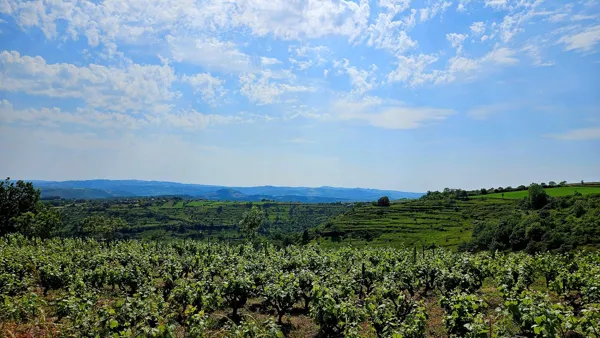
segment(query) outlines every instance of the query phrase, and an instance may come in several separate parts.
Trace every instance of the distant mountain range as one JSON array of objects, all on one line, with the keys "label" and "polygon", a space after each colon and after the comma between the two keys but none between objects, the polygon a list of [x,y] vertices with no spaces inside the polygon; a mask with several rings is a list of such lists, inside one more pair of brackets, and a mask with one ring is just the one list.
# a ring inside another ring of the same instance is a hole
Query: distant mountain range
[{"label": "distant mountain range", "polygon": [[50,181],[32,180],[34,186],[41,189],[42,198],[58,197],[68,199],[94,199],[124,197],[177,196],[186,198],[201,199],[239,201],[258,201],[265,199],[280,201],[315,202],[336,202],[373,201],[382,196],[387,196],[391,199],[412,198],[419,198],[423,193],[357,188],[340,188],[324,186],[315,188],[303,187],[258,186],[254,187],[230,187],[211,185],[188,184],[172,182],[132,180],[100,180],[64,181]]}]

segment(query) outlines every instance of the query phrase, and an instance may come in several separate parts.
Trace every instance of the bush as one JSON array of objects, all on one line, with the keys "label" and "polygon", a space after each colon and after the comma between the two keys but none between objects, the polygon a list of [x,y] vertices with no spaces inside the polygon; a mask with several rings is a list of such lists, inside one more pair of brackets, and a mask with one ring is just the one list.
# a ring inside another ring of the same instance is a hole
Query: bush
[{"label": "bush", "polygon": [[388,197],[386,196],[382,196],[384,197],[379,198],[377,204],[379,206],[390,206],[390,201]]}]

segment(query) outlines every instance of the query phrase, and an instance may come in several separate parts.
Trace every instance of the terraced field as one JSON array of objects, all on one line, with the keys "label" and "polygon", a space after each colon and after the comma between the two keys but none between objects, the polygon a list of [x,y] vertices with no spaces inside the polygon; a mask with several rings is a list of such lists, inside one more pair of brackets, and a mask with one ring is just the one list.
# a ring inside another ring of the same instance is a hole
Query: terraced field
[{"label": "terraced field", "polygon": [[[553,197],[570,196],[574,195],[577,191],[583,195],[600,194],[600,186],[568,186],[564,187],[546,188],[545,190],[547,194]],[[498,193],[472,196],[472,198],[477,198],[516,199],[520,199],[524,198],[528,196],[528,190],[523,190],[521,191],[515,191],[503,193]]]},{"label": "terraced field", "polygon": [[349,242],[358,246],[394,246],[399,247],[425,244],[426,246],[432,244],[454,249],[461,243],[470,240],[473,227],[477,222],[500,217],[516,210],[514,200],[491,199],[487,200],[456,201],[452,202],[414,200],[395,203],[388,207],[382,207],[370,205],[355,206],[353,209],[322,226],[318,230],[322,235],[321,244],[333,246],[345,245]]}]

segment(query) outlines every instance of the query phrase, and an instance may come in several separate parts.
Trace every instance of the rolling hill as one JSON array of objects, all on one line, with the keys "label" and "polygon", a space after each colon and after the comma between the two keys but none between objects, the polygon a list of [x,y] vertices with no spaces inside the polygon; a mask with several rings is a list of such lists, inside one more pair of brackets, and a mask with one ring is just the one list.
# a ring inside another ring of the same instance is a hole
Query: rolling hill
[{"label": "rolling hill", "polygon": [[230,187],[211,185],[188,184],[172,182],[132,180],[94,180],[72,181],[48,181],[32,180],[33,184],[40,189],[43,198],[57,197],[72,199],[94,199],[120,197],[184,196],[214,200],[249,201],[258,201],[265,199],[287,202],[338,202],[373,201],[384,195],[388,196],[392,199],[417,198],[423,195],[422,193],[358,188],[316,187],[290,187],[268,186],[246,187]]}]

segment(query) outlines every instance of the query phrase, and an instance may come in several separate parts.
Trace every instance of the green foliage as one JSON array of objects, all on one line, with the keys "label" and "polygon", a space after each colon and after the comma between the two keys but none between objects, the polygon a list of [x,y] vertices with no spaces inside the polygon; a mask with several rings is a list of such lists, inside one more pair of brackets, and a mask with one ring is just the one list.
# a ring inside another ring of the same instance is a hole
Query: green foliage
[{"label": "green foliage", "polygon": [[294,273],[286,273],[280,272],[268,279],[264,288],[265,300],[276,312],[278,316],[277,323],[282,324],[282,316],[289,312],[298,298],[299,288],[299,282]]},{"label": "green foliage", "polygon": [[378,206],[382,206],[387,207],[385,206],[390,206],[390,202],[389,197],[385,196],[382,197],[377,200],[377,204]]},{"label": "green foliage", "polygon": [[553,198],[545,207],[538,211],[531,211],[525,205],[515,209],[511,214],[503,216],[497,219],[484,222],[477,222],[473,230],[473,239],[468,247],[474,250],[508,250],[519,251],[523,250],[529,253],[535,253],[550,250],[562,252],[567,252],[579,245],[600,243],[600,224],[598,216],[600,215],[600,195],[590,195]]},{"label": "green foliage", "polygon": [[0,181],[0,236],[14,232],[18,232],[31,237],[41,237],[45,238],[51,236],[54,229],[58,228],[61,224],[60,216],[56,211],[45,207],[40,201],[40,191],[35,189],[32,183],[23,181],[11,182],[8,177],[5,181]]},{"label": "green foliage", "polygon": [[50,237],[55,229],[59,228],[61,221],[58,212],[52,209],[46,208],[39,208],[42,209],[35,213],[28,211],[12,219],[13,224],[17,232],[19,232],[27,236],[34,237],[46,238]]},{"label": "green foliage", "polygon": [[460,292],[445,296],[440,299],[440,304],[446,314],[444,317],[444,324],[448,331],[449,337],[462,337],[483,338],[488,337],[489,327],[485,322],[483,316],[483,311],[486,306],[483,300],[472,294]]},{"label": "green foliage", "polygon": [[40,315],[43,306],[45,302],[38,294],[31,292],[15,297],[3,296],[0,305],[0,320],[2,321],[9,320],[19,322],[26,322]]},{"label": "green foliage", "polygon": [[[217,242],[178,241],[166,242],[132,241],[110,241],[76,238],[29,238],[18,233],[0,238],[0,325],[36,325],[42,323],[60,328],[60,334],[66,336],[105,337],[281,337],[284,332],[294,334],[320,331],[321,336],[364,336],[421,338],[435,330],[432,326],[440,319],[433,300],[437,298],[444,313],[443,322],[449,335],[459,337],[511,337],[518,335],[529,337],[567,337],[567,332],[597,338],[600,303],[600,252],[530,255],[523,253],[452,253],[440,248],[418,252],[412,249],[372,248],[352,248],[326,249],[311,245],[277,248],[268,243],[256,248],[249,243],[234,245]],[[293,332],[298,323],[308,323],[308,331]],[[498,311],[487,310],[486,303],[498,305]],[[290,322],[282,319],[287,315],[293,318]]]},{"label": "green foliage", "polygon": [[542,186],[538,184],[531,184],[528,189],[528,199],[529,203],[532,208],[539,209],[546,205],[548,201],[548,196],[546,192]]},{"label": "green foliage", "polygon": [[569,310],[560,304],[551,304],[548,297],[534,292],[524,291],[516,296],[511,296],[506,299],[503,305],[503,321],[500,322],[497,329],[501,336],[511,336],[515,334],[523,335],[529,337],[552,337],[563,336],[567,330],[566,325],[568,316],[570,315]]},{"label": "green foliage", "polygon": [[364,306],[367,317],[377,337],[388,337],[396,335],[403,337],[425,337],[425,332],[427,316],[422,305],[415,302],[408,296],[393,285],[384,285],[377,287],[371,295],[367,297]]},{"label": "green foliage", "polygon": [[79,236],[83,236],[90,237],[101,240],[113,240],[118,238],[119,229],[127,227],[126,223],[123,219],[108,217],[101,215],[91,215],[82,220],[76,229],[76,234]]},{"label": "green foliage", "polygon": [[363,313],[356,303],[353,299],[352,294],[347,288],[335,289],[330,288],[320,285],[316,285],[314,300],[311,306],[310,315],[319,325],[322,332],[328,336],[337,336],[342,335],[346,337],[358,337],[359,324],[363,317]]},{"label": "green foliage", "polygon": [[240,229],[248,239],[252,239],[256,238],[257,233],[259,229],[265,221],[264,213],[256,206],[252,206],[252,208],[247,212],[243,214],[242,218],[239,223]]},{"label": "green foliage", "polygon": [[265,321],[264,323],[260,323],[254,319],[245,320],[238,325],[234,325],[229,329],[226,336],[234,338],[283,338],[284,334],[277,325],[270,320]]}]

